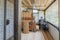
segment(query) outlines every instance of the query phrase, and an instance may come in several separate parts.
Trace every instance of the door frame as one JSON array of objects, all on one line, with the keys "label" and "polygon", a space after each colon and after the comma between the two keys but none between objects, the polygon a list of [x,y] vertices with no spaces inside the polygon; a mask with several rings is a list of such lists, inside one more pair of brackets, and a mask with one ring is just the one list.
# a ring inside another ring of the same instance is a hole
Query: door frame
[{"label": "door frame", "polygon": [[[18,40],[18,0],[14,0],[14,40]],[[6,40],[6,10],[7,4],[7,0],[4,0],[4,40]]]},{"label": "door frame", "polygon": [[18,40],[18,0],[14,0],[14,40]]},{"label": "door frame", "polygon": [[7,0],[4,0],[4,40],[6,40],[6,8]]}]

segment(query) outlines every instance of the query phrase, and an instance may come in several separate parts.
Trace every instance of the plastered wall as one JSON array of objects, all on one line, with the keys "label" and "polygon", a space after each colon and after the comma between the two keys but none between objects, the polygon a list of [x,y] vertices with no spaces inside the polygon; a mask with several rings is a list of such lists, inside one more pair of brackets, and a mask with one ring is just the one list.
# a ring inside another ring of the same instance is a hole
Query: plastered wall
[{"label": "plastered wall", "polygon": [[[13,22],[14,14],[13,16],[14,12],[13,5],[11,2],[7,1],[7,6],[6,15],[6,19],[10,20],[9,21],[9,25],[6,25],[6,39],[7,39],[12,36],[13,36],[13,32],[14,34],[13,29],[14,25],[13,27]],[[0,0],[0,40],[4,40],[4,0]]]},{"label": "plastered wall", "polygon": [[[56,0],[46,11],[46,21],[48,21],[52,23],[53,24],[58,27],[58,22],[59,24],[58,17],[58,0]],[[49,31],[54,39],[55,40],[59,40],[59,32],[56,28],[51,25],[49,25]]]},{"label": "plastered wall", "polygon": [[8,1],[7,2],[7,6],[6,15],[6,19],[10,20],[9,21],[9,23],[10,24],[6,25],[6,39],[7,39],[13,36],[14,34],[14,4]]},{"label": "plastered wall", "polygon": [[4,0],[0,0],[0,40],[3,40],[3,38],[4,34],[3,36],[4,30]]}]

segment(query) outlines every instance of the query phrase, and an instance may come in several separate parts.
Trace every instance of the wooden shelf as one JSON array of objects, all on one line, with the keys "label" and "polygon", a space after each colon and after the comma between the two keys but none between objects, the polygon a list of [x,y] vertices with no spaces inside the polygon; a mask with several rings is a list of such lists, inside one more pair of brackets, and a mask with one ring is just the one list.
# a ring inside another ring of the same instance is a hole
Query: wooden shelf
[{"label": "wooden shelf", "polygon": [[22,20],[33,20],[35,18],[27,17],[23,17]]}]

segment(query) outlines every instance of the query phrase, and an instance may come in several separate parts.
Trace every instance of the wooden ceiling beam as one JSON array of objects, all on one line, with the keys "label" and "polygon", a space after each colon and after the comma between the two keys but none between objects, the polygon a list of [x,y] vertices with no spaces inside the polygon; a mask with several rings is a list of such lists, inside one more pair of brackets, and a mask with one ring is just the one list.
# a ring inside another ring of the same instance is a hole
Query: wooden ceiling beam
[{"label": "wooden ceiling beam", "polygon": [[27,0],[30,6],[32,6],[31,1],[29,0]]},{"label": "wooden ceiling beam", "polygon": [[8,0],[9,2],[14,3],[14,0]]},{"label": "wooden ceiling beam", "polygon": [[23,3],[22,2],[22,7],[26,7],[27,6]]},{"label": "wooden ceiling beam", "polygon": [[27,3],[23,0],[22,1],[22,2],[25,6],[26,5],[27,8],[28,4],[25,4]]},{"label": "wooden ceiling beam", "polygon": [[[26,6],[21,6],[24,7],[31,8],[32,6],[32,4],[28,5],[24,0],[22,0],[22,3]],[[30,5],[31,5],[31,6],[30,7]]]},{"label": "wooden ceiling beam", "polygon": [[46,0],[44,7],[46,7],[46,5],[48,2],[48,0]]},{"label": "wooden ceiling beam", "polygon": [[37,0],[34,0],[34,2],[35,4]]},{"label": "wooden ceiling beam", "polygon": [[48,6],[44,11],[48,9],[56,0],[55,0],[50,4]]},{"label": "wooden ceiling beam", "polygon": [[39,3],[40,4],[39,7],[41,7],[42,1],[43,0],[40,0]]}]

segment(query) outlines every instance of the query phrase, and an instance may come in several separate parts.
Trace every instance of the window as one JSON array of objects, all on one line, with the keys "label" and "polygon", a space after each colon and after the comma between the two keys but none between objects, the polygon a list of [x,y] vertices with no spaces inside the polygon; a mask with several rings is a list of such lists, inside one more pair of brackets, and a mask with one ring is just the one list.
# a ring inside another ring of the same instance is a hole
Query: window
[{"label": "window", "polygon": [[35,17],[35,22],[38,23],[39,19],[39,15],[38,10],[33,10],[33,17]]}]

